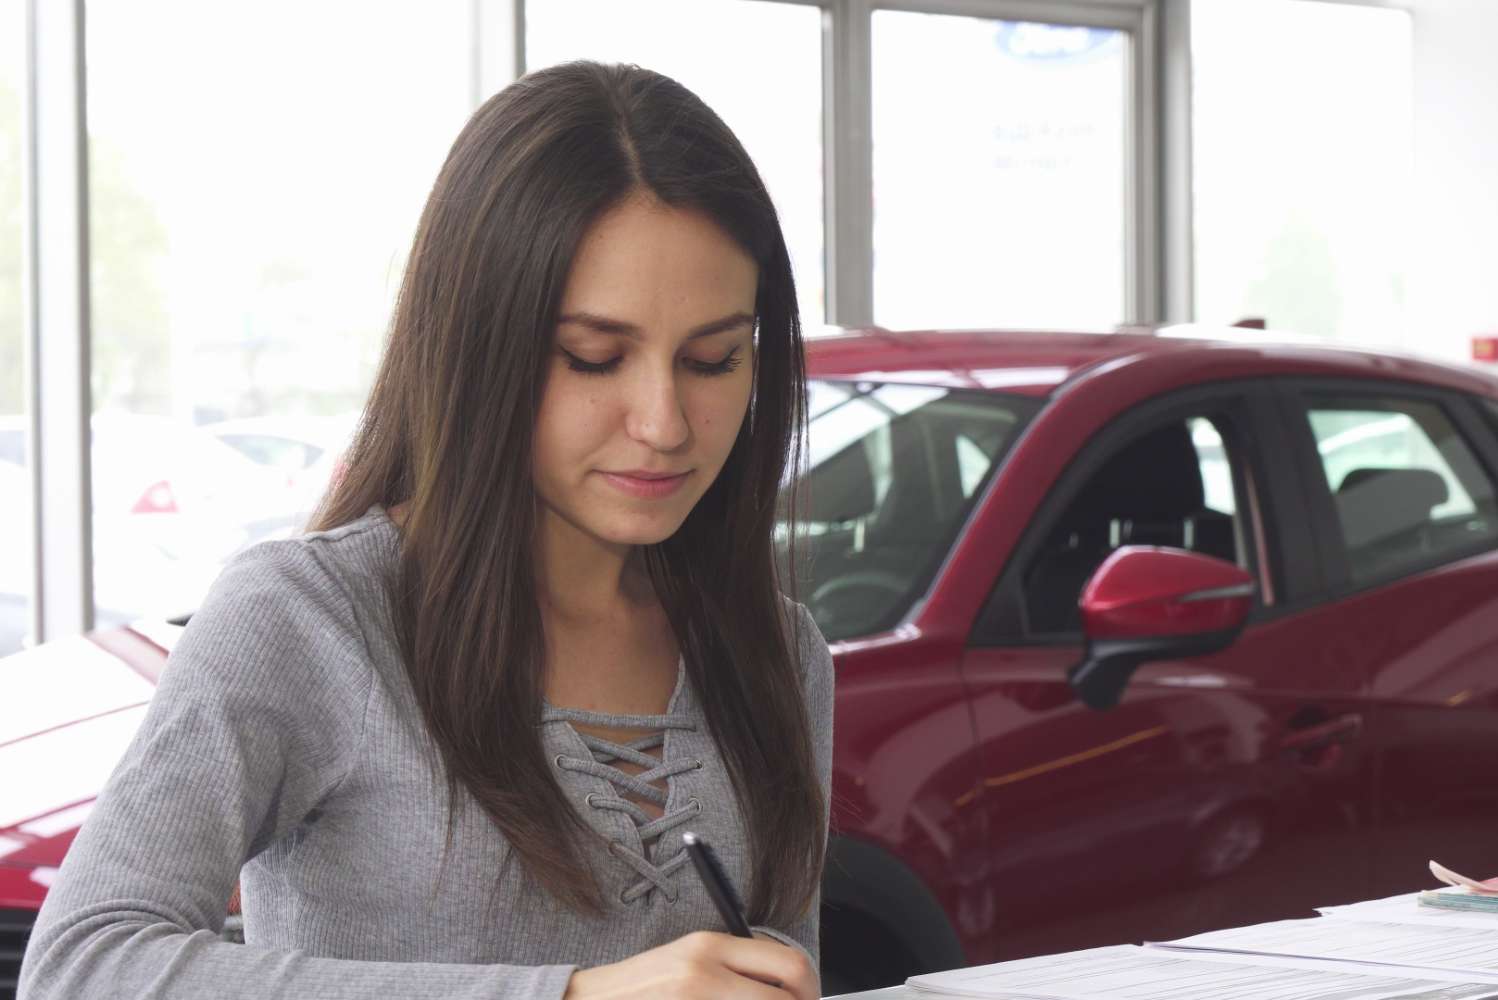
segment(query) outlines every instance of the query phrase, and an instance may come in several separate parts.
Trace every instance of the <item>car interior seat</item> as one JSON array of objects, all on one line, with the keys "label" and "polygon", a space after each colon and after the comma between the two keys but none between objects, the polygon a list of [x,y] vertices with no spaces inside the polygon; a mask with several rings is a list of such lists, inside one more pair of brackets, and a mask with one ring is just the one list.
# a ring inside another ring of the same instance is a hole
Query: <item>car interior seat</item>
[{"label": "car interior seat", "polygon": [[1449,489],[1444,479],[1435,471],[1421,468],[1365,468],[1351,470],[1337,487],[1334,499],[1347,550],[1355,575],[1368,575],[1389,564],[1408,561],[1431,549],[1432,510],[1449,499]]},{"label": "car interior seat", "polygon": [[1111,457],[1082,489],[1048,537],[1026,581],[1026,604],[1030,632],[1078,631],[1080,627],[1079,594],[1091,575],[1110,553],[1122,545],[1154,545],[1186,549],[1233,562],[1239,562],[1233,516],[1206,507],[1200,460],[1186,422],[1176,421],[1137,438]]}]

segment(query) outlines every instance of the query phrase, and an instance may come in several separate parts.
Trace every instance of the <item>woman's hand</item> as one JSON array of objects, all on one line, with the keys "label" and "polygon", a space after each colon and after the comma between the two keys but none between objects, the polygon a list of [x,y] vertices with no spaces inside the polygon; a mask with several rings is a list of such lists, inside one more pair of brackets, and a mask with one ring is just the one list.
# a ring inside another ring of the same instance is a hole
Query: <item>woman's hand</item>
[{"label": "woman's hand", "polygon": [[775,941],[743,938],[716,932],[695,932],[617,963],[574,972],[563,1000],[767,1000],[818,1000],[818,980],[812,965],[800,951]]}]

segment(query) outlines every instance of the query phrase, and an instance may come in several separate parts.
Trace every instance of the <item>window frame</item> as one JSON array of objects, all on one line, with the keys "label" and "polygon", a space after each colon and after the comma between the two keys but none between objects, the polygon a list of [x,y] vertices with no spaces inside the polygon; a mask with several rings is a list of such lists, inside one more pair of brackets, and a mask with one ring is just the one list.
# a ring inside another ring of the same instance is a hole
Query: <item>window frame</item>
[{"label": "window frame", "polygon": [[[1281,515],[1297,503],[1298,486],[1285,470],[1265,461],[1261,443],[1279,419],[1264,380],[1255,378],[1211,383],[1172,392],[1140,403],[1110,420],[1105,430],[1088,440],[1072,458],[1036,508],[976,619],[967,644],[979,647],[1068,647],[1086,642],[1082,632],[1029,633],[1024,612],[1024,577],[1041,547],[1074,500],[1108,459],[1129,441],[1160,426],[1194,417],[1228,421],[1225,449],[1241,457],[1242,465],[1230,464],[1238,516],[1250,519],[1245,526],[1249,571],[1257,580],[1250,623],[1273,619],[1297,609],[1294,602],[1306,588],[1289,584],[1313,570],[1301,556],[1301,544],[1287,542],[1284,529],[1299,519]],[[1266,590],[1274,603],[1265,603]]]},{"label": "window frame", "polygon": [[[1490,433],[1482,438],[1485,442],[1498,447],[1498,399],[1487,397],[1473,397],[1471,401],[1473,406],[1478,412],[1479,416],[1485,423]],[[1494,458],[1495,464],[1498,464],[1498,458]]]},{"label": "window frame", "polygon": [[1475,400],[1460,392],[1425,384],[1394,380],[1347,378],[1295,378],[1282,381],[1277,393],[1285,424],[1286,440],[1291,443],[1292,460],[1304,485],[1307,519],[1322,569],[1323,588],[1315,597],[1315,603],[1330,602],[1383,587],[1450,564],[1498,550],[1498,533],[1489,540],[1435,554],[1431,557],[1401,565],[1396,571],[1361,581],[1353,578],[1332,493],[1309,418],[1313,397],[1340,396],[1352,401],[1367,400],[1398,404],[1401,400],[1435,406],[1449,421],[1498,497],[1498,442],[1492,422],[1485,422]]}]

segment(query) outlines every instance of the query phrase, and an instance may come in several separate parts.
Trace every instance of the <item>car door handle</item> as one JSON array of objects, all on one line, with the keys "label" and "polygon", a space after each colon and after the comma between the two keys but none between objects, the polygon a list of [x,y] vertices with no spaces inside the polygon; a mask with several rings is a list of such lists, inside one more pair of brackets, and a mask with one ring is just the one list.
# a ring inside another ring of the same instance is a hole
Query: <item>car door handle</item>
[{"label": "car door handle", "polygon": [[1327,720],[1295,728],[1280,739],[1281,750],[1300,753],[1312,752],[1336,745],[1349,743],[1361,735],[1363,727],[1363,719],[1360,714],[1350,713]]}]

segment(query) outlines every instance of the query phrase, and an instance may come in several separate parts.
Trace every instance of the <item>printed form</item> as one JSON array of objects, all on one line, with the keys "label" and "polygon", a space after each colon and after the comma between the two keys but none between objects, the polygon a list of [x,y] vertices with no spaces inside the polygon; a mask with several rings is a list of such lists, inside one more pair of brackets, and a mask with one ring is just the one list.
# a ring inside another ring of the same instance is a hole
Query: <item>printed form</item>
[{"label": "printed form", "polygon": [[1148,945],[1156,950],[1233,952],[1245,954],[1334,959],[1377,966],[1399,966],[1415,976],[1433,970],[1446,970],[1483,979],[1498,977],[1498,926],[1476,926],[1450,921],[1395,922],[1345,918],[1333,916],[1280,921],[1209,932],[1171,942]]},{"label": "printed form", "polygon": [[1263,956],[1189,953],[1123,945],[955,970],[910,978],[907,986],[936,995],[1031,1000],[1211,1000],[1490,1000],[1498,997],[1498,977],[1487,984],[1449,973],[1396,972],[1352,964]]},{"label": "printed form", "polygon": [[1489,913],[1448,909],[1419,904],[1420,893],[1416,892],[1376,900],[1316,908],[1323,916],[1341,919],[1389,923],[1404,923],[1434,926],[1455,926],[1498,930],[1498,913]]}]

